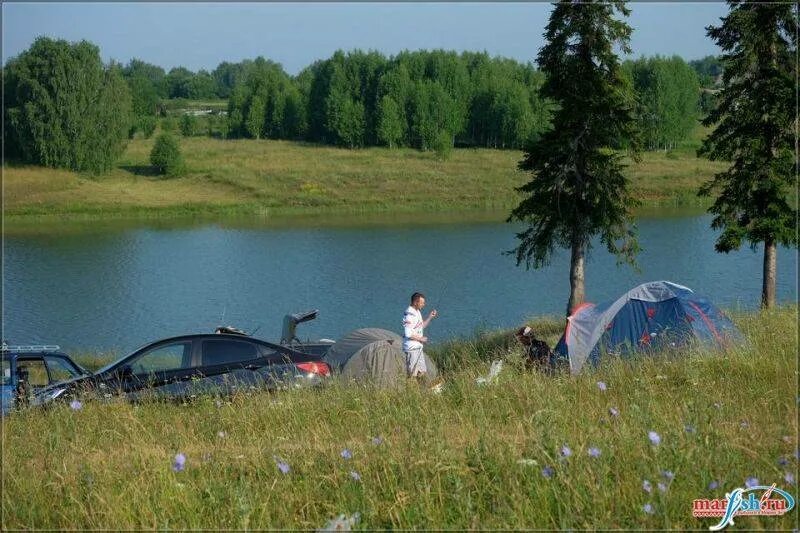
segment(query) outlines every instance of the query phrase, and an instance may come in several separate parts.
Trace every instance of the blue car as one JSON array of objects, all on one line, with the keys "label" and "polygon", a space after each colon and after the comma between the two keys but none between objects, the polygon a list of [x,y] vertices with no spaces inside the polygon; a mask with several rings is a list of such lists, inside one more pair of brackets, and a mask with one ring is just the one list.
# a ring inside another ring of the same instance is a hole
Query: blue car
[{"label": "blue car", "polygon": [[0,353],[0,368],[2,372],[2,384],[0,388],[1,407],[3,415],[16,408],[24,407],[33,401],[38,393],[48,387],[61,382],[76,379],[90,374],[77,364],[57,346],[53,345],[23,346],[11,346],[3,344]]}]

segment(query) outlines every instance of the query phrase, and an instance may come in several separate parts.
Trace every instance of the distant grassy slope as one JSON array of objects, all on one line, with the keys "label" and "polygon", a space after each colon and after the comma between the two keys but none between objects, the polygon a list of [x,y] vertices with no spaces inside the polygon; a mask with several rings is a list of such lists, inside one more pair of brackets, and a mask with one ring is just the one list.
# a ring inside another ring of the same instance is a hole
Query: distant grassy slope
[{"label": "distant grassy slope", "polygon": [[[527,175],[515,169],[522,152],[481,149],[455,149],[448,161],[438,161],[435,154],[406,149],[374,148],[351,150],[283,141],[228,140],[199,137],[180,140],[189,171],[185,177],[167,180],[152,175],[148,160],[153,140],[133,139],[116,168],[105,175],[94,177],[40,167],[8,165],[4,170],[5,213],[10,221],[26,216],[54,215],[116,217],[234,214],[282,214],[328,212],[424,211],[428,210],[509,209],[519,201],[513,189],[526,181]],[[696,188],[722,166],[695,157],[691,149],[647,154],[629,170],[635,194],[648,205],[689,205],[698,203]]]},{"label": "distant grassy slope", "polygon": [[[372,529],[705,529],[717,521],[691,518],[692,499],[722,497],[750,477],[798,493],[783,477],[797,470],[797,307],[733,317],[750,343],[724,355],[687,348],[676,358],[649,358],[627,363],[616,361],[577,377],[550,377],[519,370],[517,349],[504,347],[502,336],[452,344],[436,355],[462,363],[448,375],[442,395],[435,395],[412,384],[394,392],[336,385],[325,389],[246,394],[219,402],[207,397],[185,405],[115,402],[19,413],[4,419],[2,529],[212,529],[317,528],[341,513],[361,513],[360,527]],[[781,517],[737,517],[737,529],[790,529],[796,526],[797,509]],[[499,356],[508,361],[496,384],[480,387],[473,379],[488,372],[488,361]],[[534,323],[545,336],[554,334],[557,319]],[[172,462],[178,452],[186,455],[185,471],[173,473]],[[648,431],[657,431],[662,441],[655,447],[648,439]],[[285,475],[278,470],[276,456],[292,469]],[[567,460],[560,456],[565,444],[573,453]],[[589,447],[598,447],[599,457],[588,456]],[[651,492],[643,491],[643,480],[651,481]],[[353,454],[350,460],[340,456],[345,448]],[[605,381],[608,390],[600,391],[597,381]]]}]

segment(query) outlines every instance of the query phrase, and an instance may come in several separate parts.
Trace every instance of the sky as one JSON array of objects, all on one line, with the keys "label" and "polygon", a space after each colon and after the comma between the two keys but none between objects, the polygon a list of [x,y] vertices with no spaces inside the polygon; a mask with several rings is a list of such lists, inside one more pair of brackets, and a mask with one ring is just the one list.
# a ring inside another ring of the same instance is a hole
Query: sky
[{"label": "sky", "polygon": [[[295,74],[316,60],[330,57],[336,49],[377,50],[389,56],[402,50],[433,49],[484,51],[524,62],[533,61],[543,42],[542,36],[552,6],[546,3],[127,3],[40,3],[2,2],[2,30],[3,62],[27,49],[37,37],[42,35],[71,41],[88,40],[99,46],[103,59],[126,63],[134,57],[167,69],[181,65],[194,71],[201,69],[212,70],[221,62],[255,58],[260,55],[281,63],[289,74]],[[634,30],[631,42],[634,55],[680,55],[689,61],[719,52],[705,34],[705,26],[718,23],[728,10],[724,2],[703,3],[642,2],[629,4],[632,12],[628,21]]]}]

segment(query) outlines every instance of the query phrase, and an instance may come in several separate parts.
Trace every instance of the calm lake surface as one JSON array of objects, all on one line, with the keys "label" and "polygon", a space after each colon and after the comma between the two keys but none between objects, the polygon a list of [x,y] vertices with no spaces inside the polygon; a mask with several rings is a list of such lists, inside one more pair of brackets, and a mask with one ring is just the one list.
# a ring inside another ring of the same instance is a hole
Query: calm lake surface
[{"label": "calm lake surface", "polygon": [[[502,222],[504,214],[426,216],[385,216],[368,218],[311,218],[277,221],[158,222],[39,224],[32,228],[7,228],[4,241],[3,292],[3,338],[13,344],[56,343],[67,349],[123,352],[150,341],[178,334],[212,331],[221,322],[257,332],[259,338],[278,340],[284,313],[319,308],[318,320],[299,326],[300,338],[338,337],[357,327],[381,327],[399,332],[402,314],[411,293],[418,290],[427,294],[430,309],[437,308],[441,314],[426,331],[433,342],[486,329],[515,327],[532,316],[563,313],[569,291],[567,250],[559,252],[547,269],[527,271],[501,252],[514,248],[516,226]],[[595,248],[587,264],[587,299],[597,302],[615,298],[641,282],[664,279],[683,284],[729,308],[756,308],[760,297],[762,259],[761,248],[720,255],[713,250],[716,233],[709,228],[709,215],[661,211],[639,215],[640,271],[620,265],[601,248]],[[797,251],[781,248],[778,255],[778,300],[797,301]]]}]

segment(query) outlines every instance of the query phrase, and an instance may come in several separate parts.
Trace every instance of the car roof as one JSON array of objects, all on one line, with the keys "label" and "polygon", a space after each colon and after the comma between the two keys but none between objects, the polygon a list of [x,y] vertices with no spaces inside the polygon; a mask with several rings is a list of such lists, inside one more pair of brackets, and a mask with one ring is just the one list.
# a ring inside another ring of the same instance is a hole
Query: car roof
[{"label": "car roof", "polygon": [[166,342],[203,339],[216,340],[220,339],[242,341],[251,341],[274,349],[296,354],[301,355],[312,355],[294,349],[284,345],[278,344],[260,339],[247,335],[219,333],[200,333],[196,334],[190,334],[164,338],[143,345],[129,354],[137,353],[146,348]]}]

